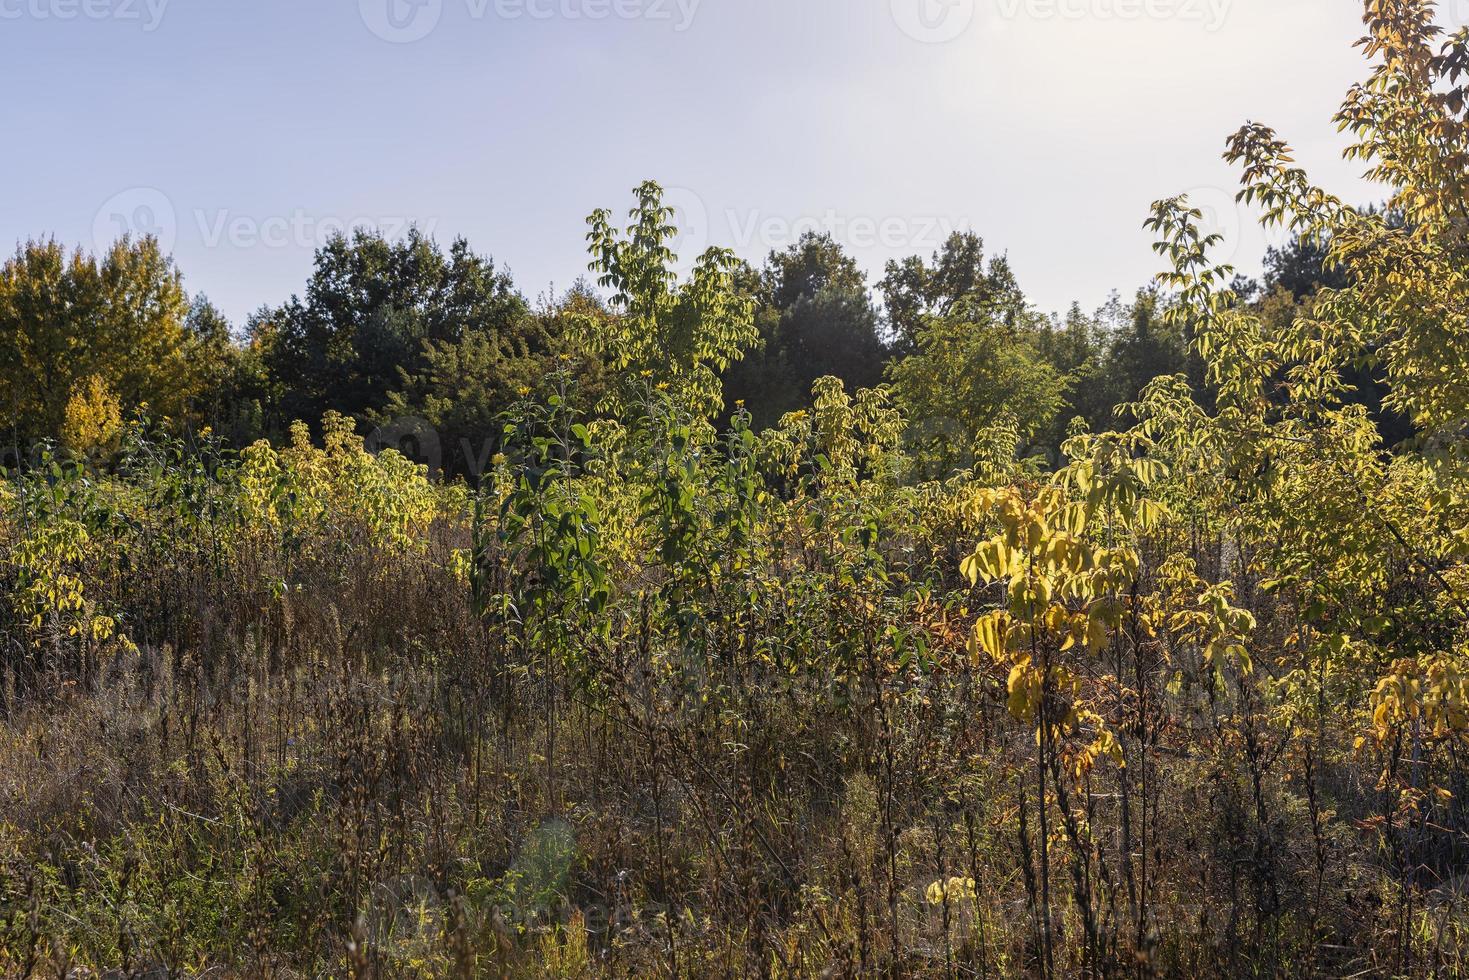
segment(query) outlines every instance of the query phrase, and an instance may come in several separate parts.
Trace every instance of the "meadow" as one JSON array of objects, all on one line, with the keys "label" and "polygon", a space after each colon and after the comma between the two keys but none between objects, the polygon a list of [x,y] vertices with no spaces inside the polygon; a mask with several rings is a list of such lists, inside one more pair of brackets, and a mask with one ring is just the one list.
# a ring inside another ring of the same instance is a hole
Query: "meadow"
[{"label": "meadow", "polygon": [[924,407],[965,398],[964,356],[944,361],[976,308],[920,318],[911,356],[869,387],[818,377],[804,406],[767,422],[725,387],[759,332],[735,259],[712,248],[682,280],[672,270],[669,217],[655,183],[641,186],[626,229],[600,211],[590,221],[591,263],[607,308],[558,312],[564,343],[492,408],[483,467],[466,477],[375,442],[360,419],[332,411],[243,445],[226,426],[120,405],[113,385],[88,383],[63,401],[54,438],[16,459],[0,485],[0,969],[3,977],[864,976],[1459,976],[1469,955],[1469,689],[1469,80],[1469,33],[1443,36],[1423,1],[1369,0],[1364,47],[1372,72],[1337,115],[1390,197],[1387,210],[1356,209],[1311,184],[1274,131],[1250,123],[1228,142],[1244,199],[1319,249],[1338,278],[1288,310],[1242,293],[1188,200],[1160,199],[1149,219],[1160,260],[1159,323],[1186,340],[1187,358],[1119,403],[1106,428],[1062,418],[1052,454],[1027,452],[1043,428],[1010,403],[986,417],[924,415]]}]

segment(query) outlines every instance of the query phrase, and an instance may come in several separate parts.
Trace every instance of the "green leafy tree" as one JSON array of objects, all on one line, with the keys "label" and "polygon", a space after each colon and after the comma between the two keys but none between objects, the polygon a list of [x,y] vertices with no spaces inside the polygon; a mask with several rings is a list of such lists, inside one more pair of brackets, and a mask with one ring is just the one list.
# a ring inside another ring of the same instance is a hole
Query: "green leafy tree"
[{"label": "green leafy tree", "polygon": [[943,317],[931,319],[917,336],[917,352],[891,366],[890,373],[895,400],[910,423],[909,444],[923,475],[942,478],[970,465],[976,441],[994,426],[1012,427],[1018,444],[1029,445],[1048,432],[1064,407],[1069,381],[1037,348],[1035,331],[1019,330],[994,320]]},{"label": "green leafy tree", "polygon": [[961,316],[965,310],[979,309],[998,319],[1014,322],[1024,317],[1027,303],[1004,257],[986,261],[983,240],[973,233],[954,232],[928,262],[915,255],[900,262],[890,261],[878,286],[884,300],[891,349],[899,356],[908,356],[919,348],[919,336],[928,318]]},{"label": "green leafy tree", "polygon": [[1036,343],[1040,355],[1068,380],[1066,401],[1043,439],[1048,448],[1058,452],[1071,420],[1082,418],[1092,427],[1105,425],[1112,406],[1108,394],[1099,382],[1106,353],[1107,331],[1100,314],[1088,315],[1074,302],[1063,319],[1054,318],[1037,331]]},{"label": "green leafy tree", "polygon": [[[527,313],[514,330],[469,330],[457,341],[428,341],[421,371],[404,374],[400,387],[389,395],[385,408],[374,415],[377,422],[388,427],[409,417],[427,422],[440,442],[442,462],[448,474],[480,478],[497,449],[503,426],[500,416],[527,393],[542,390],[553,371],[566,369],[573,356],[568,339],[576,322],[605,320],[608,312],[586,283],[580,282],[559,299]],[[573,365],[578,374],[575,392],[582,401],[594,399],[599,385],[599,363],[582,360]],[[580,403],[569,408],[585,409]]]},{"label": "green leafy tree", "polygon": [[455,240],[447,253],[415,228],[401,241],[391,242],[378,232],[359,230],[350,238],[338,235],[318,250],[304,299],[295,297],[278,309],[256,316],[251,335],[260,343],[272,381],[281,389],[280,415],[286,419],[318,419],[330,410],[362,420],[386,408],[390,393],[428,370],[435,352],[472,338],[470,345],[488,348],[534,341],[517,333],[527,329],[527,307],[507,274],[498,270],[491,259],[474,254],[464,239]]},{"label": "green leafy tree", "polygon": [[1465,233],[1469,179],[1469,123],[1464,119],[1469,90],[1469,28],[1446,38],[1433,19],[1434,5],[1407,0],[1369,4],[1365,18],[1368,34],[1358,45],[1377,62],[1368,80],[1351,88],[1335,120],[1355,138],[1346,155],[1368,165],[1367,177],[1393,189],[1385,210],[1357,210],[1309,181],[1285,141],[1265,125],[1249,123],[1231,138],[1226,158],[1244,168],[1242,199],[1265,207],[1265,219],[1311,241],[1328,243],[1325,267],[1346,269],[1346,286],[1316,292],[1306,311],[1292,320],[1281,350],[1294,369],[1293,393],[1339,402],[1351,395],[1350,367],[1379,368],[1388,387],[1383,406],[1407,418],[1421,432],[1431,435],[1461,427],[1469,416],[1469,330],[1465,329],[1469,298],[1469,237]]},{"label": "green leafy tree", "polygon": [[[1102,317],[1109,322],[1107,345],[1096,386],[1107,406],[1108,417],[1116,406],[1134,401],[1145,387],[1156,378],[1185,372],[1188,358],[1187,343],[1177,325],[1164,317],[1165,302],[1156,289],[1140,289],[1129,304],[1124,304],[1116,297],[1103,309]],[[1091,420],[1095,429],[1106,428],[1110,418],[1095,417]]]},{"label": "green leafy tree", "polygon": [[199,382],[195,413],[200,423],[218,433],[229,445],[244,446],[265,434],[265,407],[267,391],[263,365],[255,347],[238,344],[230,322],[204,294],[192,298],[186,322],[188,343],[187,358]]},{"label": "green leafy tree", "polygon": [[1339,289],[1347,285],[1345,274],[1340,268],[1328,268],[1326,262],[1330,248],[1326,242],[1294,234],[1284,246],[1268,248],[1265,260],[1265,285],[1267,290],[1284,289],[1297,300],[1304,300],[1323,287]]},{"label": "green leafy tree", "polygon": [[750,290],[757,302],[756,322],[760,335],[759,348],[729,371],[726,377],[726,400],[745,402],[756,428],[765,428],[778,422],[783,415],[807,406],[814,381],[825,376],[839,377],[849,389],[872,387],[881,382],[886,356],[879,318],[858,265],[830,235],[810,233],[784,251],[771,253],[763,270],[749,274]]},{"label": "green leafy tree", "polygon": [[69,255],[54,240],[25,243],[0,270],[0,422],[9,434],[25,441],[58,436],[69,404],[75,396],[87,397],[97,378],[126,416],[146,404],[155,416],[177,417],[187,411],[200,389],[200,376],[190,366],[191,337],[186,324],[188,305],[179,274],[153,237],[133,241],[125,237],[99,258],[77,251]]},{"label": "green leafy tree", "polygon": [[635,189],[637,204],[629,211],[630,223],[622,233],[612,227],[610,211],[599,209],[588,218],[591,267],[601,288],[611,291],[611,317],[584,320],[580,338],[585,349],[605,359],[616,380],[606,399],[606,408],[621,413],[633,403],[639,381],[649,381],[670,391],[678,405],[708,419],[717,416],[723,404],[720,374],[744,356],[757,340],[752,301],[737,288],[740,263],[729,249],[711,247],[697,260],[688,281],[680,283],[673,267],[678,258],[667,245],[678,231],[671,223],[674,210],[662,204],[663,190],[651,180]]},{"label": "green leafy tree", "polygon": [[[1299,302],[1304,301],[1323,288],[1341,290],[1350,285],[1347,267],[1332,259],[1330,234],[1304,235],[1294,232],[1285,246],[1268,248],[1264,261],[1266,294],[1280,288],[1288,292]],[[1364,213],[1382,215],[1388,227],[1401,229],[1406,224],[1401,210],[1370,207]]]}]

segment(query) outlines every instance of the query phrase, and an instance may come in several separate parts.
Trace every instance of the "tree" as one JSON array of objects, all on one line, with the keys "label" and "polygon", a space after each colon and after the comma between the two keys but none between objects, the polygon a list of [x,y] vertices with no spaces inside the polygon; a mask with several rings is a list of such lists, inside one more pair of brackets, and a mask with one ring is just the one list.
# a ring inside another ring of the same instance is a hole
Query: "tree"
[{"label": "tree", "polygon": [[830,235],[809,232],[783,252],[772,252],[760,274],[749,273],[746,287],[757,302],[756,323],[761,338],[757,350],[726,373],[726,401],[744,401],[757,429],[775,424],[784,415],[807,405],[815,379],[829,375],[840,379],[852,390],[880,384],[887,355],[882,342],[879,319],[857,264]]},{"label": "tree", "polygon": [[599,209],[588,218],[588,241],[598,285],[611,291],[611,318],[584,321],[580,339],[586,351],[605,358],[617,381],[608,392],[606,407],[619,415],[632,405],[638,384],[649,383],[668,389],[675,403],[699,417],[714,418],[724,405],[719,374],[741,359],[757,340],[752,301],[736,287],[740,263],[729,249],[711,247],[697,261],[688,281],[681,284],[672,268],[678,257],[666,245],[678,230],[670,223],[675,210],[662,204],[663,190],[650,180],[636,188],[637,204],[629,211],[630,223],[622,234],[612,227],[610,211]]},{"label": "tree", "polygon": [[1330,246],[1322,240],[1293,235],[1287,244],[1281,248],[1269,247],[1265,259],[1265,287],[1268,292],[1279,288],[1287,291],[1297,300],[1304,300],[1322,287],[1339,289],[1348,285],[1342,269],[1328,269],[1325,265]]},{"label": "tree", "polygon": [[782,251],[773,251],[769,254],[762,276],[765,302],[779,310],[789,309],[802,299],[809,299],[824,291],[866,294],[866,280],[856,262],[830,234],[808,231],[794,244]]},{"label": "tree", "polygon": [[271,378],[282,390],[281,412],[286,419],[319,419],[330,410],[362,420],[386,408],[390,392],[427,370],[433,351],[481,334],[473,343],[493,345],[531,340],[516,333],[527,328],[527,307],[508,275],[497,270],[492,259],[474,254],[464,239],[455,240],[446,255],[433,240],[413,228],[402,242],[390,242],[380,233],[358,229],[350,240],[339,234],[318,251],[304,300],[295,297],[278,309],[254,317],[251,336],[261,344]]},{"label": "tree", "polygon": [[[606,319],[606,309],[587,284],[581,280],[561,298],[527,314],[514,331],[469,330],[459,341],[430,341],[426,344],[423,369],[413,374],[405,371],[400,387],[389,395],[386,406],[373,419],[384,426],[402,425],[408,418],[426,421],[439,441],[446,473],[479,479],[496,450],[503,426],[499,416],[526,391],[538,390],[551,372],[574,354],[569,340],[575,323]],[[578,393],[583,399],[594,398],[599,389],[599,364],[582,360],[574,365],[579,377]],[[403,429],[405,437],[417,434]]]},{"label": "tree", "polygon": [[1370,34],[1360,43],[1370,56],[1383,56],[1368,81],[1351,89],[1335,121],[1357,139],[1346,155],[1371,164],[1366,176],[1396,189],[1384,209],[1357,210],[1310,182],[1293,161],[1290,147],[1265,125],[1249,123],[1231,138],[1226,158],[1244,166],[1242,199],[1266,206],[1265,222],[1284,224],[1307,240],[1327,243],[1326,267],[1342,269],[1345,286],[1316,292],[1289,322],[1279,342],[1297,389],[1324,402],[1352,402],[1364,370],[1374,385],[1386,384],[1380,405],[1426,435],[1463,428],[1469,416],[1469,329],[1469,237],[1464,232],[1469,179],[1469,124],[1464,117],[1469,94],[1469,28],[1440,45],[1431,6],[1406,0],[1400,5],[1370,5],[1366,19]]},{"label": "tree", "polygon": [[66,405],[60,436],[61,443],[74,453],[84,456],[105,455],[116,451],[123,424],[120,404],[101,377],[94,375],[76,389]]},{"label": "tree", "polygon": [[[1299,302],[1309,298],[1322,288],[1337,290],[1345,289],[1350,283],[1345,265],[1332,261],[1330,233],[1307,235],[1294,233],[1282,248],[1269,247],[1265,259],[1265,294],[1281,289],[1288,292]],[[1370,207],[1363,212],[1372,215],[1381,214],[1389,228],[1402,229],[1405,224],[1403,213],[1399,209]]]},{"label": "tree", "polygon": [[1018,444],[1028,444],[1047,431],[1063,408],[1069,385],[1067,377],[1046,359],[1036,347],[1034,331],[1018,330],[994,319],[941,317],[930,319],[917,336],[917,353],[890,366],[895,400],[910,423],[909,443],[922,471],[928,476],[945,477],[968,466],[976,440],[992,427],[1003,425],[1012,429]]},{"label": "tree", "polygon": [[1026,303],[1005,258],[992,259],[986,266],[983,240],[973,233],[954,232],[927,264],[920,256],[912,256],[900,262],[890,261],[878,286],[884,299],[891,350],[900,357],[917,351],[919,334],[928,318],[960,315],[964,309],[982,309],[1002,320],[1013,321],[1025,312]]},{"label": "tree", "polygon": [[[1156,378],[1186,372],[1188,358],[1186,341],[1181,332],[1163,316],[1164,300],[1155,289],[1139,289],[1130,304],[1125,305],[1115,298],[1104,310],[1103,316],[1112,323],[1097,385],[1109,408],[1134,401],[1145,387]],[[1102,418],[1092,419],[1094,428],[1105,428]]]},{"label": "tree", "polygon": [[238,344],[231,324],[203,293],[192,298],[186,322],[187,359],[198,382],[199,395],[194,413],[198,421],[220,435],[229,445],[246,446],[266,434],[266,405],[269,399],[264,369],[257,346]]},{"label": "tree", "polygon": [[134,241],[124,237],[99,259],[77,251],[68,256],[54,240],[25,243],[0,270],[0,425],[25,442],[60,435],[69,402],[115,404],[125,416],[145,406],[156,416],[175,418],[187,412],[200,389],[200,379],[189,363],[190,337],[186,324],[187,302],[179,274],[151,236]]},{"label": "tree", "polygon": [[1046,447],[1058,451],[1071,421],[1079,416],[1094,427],[1105,422],[1112,405],[1107,393],[1099,383],[1107,337],[1100,315],[1091,316],[1083,312],[1079,304],[1073,302],[1064,319],[1053,318],[1038,331],[1036,338],[1038,353],[1068,381],[1066,402],[1045,437]]}]

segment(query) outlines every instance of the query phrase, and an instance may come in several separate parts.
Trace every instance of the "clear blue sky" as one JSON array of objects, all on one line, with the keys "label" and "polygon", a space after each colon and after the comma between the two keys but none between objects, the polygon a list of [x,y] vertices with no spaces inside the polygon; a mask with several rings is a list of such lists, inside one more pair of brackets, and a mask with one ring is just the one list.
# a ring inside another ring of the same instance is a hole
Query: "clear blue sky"
[{"label": "clear blue sky", "polygon": [[[1230,202],[1235,176],[1219,158],[1224,138],[1247,118],[1275,124],[1316,177],[1354,200],[1378,196],[1356,181],[1328,118],[1363,64],[1350,44],[1361,32],[1354,0],[0,0],[0,76],[4,81],[0,246],[42,234],[90,247],[122,222],[164,230],[191,291],[206,291],[234,320],[303,288],[315,242],[332,226],[366,220],[393,229],[414,220],[445,241],[460,234],[510,268],[528,296],[568,285],[585,270],[584,217],[598,205],[626,210],[634,184],[651,177],[667,185],[693,226],[685,245],[728,244],[753,260],[816,225],[848,242],[875,282],[884,259],[933,249],[948,227],[972,228],[1010,256],[1024,287],[1044,309],[1098,305],[1114,287],[1129,293],[1157,269],[1142,222],[1152,199],[1193,188],[1238,243],[1237,263],[1252,271],[1266,240]],[[1448,0],[1452,19],[1469,20],[1469,0]]]}]

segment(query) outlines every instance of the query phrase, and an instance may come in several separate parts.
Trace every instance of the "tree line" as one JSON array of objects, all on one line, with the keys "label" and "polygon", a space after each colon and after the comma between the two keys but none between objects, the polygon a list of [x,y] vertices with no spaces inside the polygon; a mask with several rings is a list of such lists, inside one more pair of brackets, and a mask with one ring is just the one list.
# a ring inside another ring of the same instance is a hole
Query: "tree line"
[{"label": "tree line", "polygon": [[[459,237],[446,248],[416,228],[396,240],[361,228],[319,247],[303,291],[234,325],[201,293],[189,294],[181,271],[152,238],[120,239],[102,256],[70,251],[53,238],[22,242],[0,271],[0,417],[12,463],[47,441],[96,459],[115,451],[125,422],[143,416],[176,432],[209,431],[238,448],[260,439],[283,441],[292,423],[340,413],[368,431],[410,419],[433,430],[448,474],[477,477],[494,446],[501,413],[525,393],[542,394],[553,368],[571,364],[587,409],[607,408],[604,396],[625,352],[601,349],[593,338],[617,335],[612,322],[630,317],[587,277],[561,294],[530,300],[503,267]],[[1076,303],[1063,315],[1045,314],[1026,296],[1005,255],[992,255],[974,232],[954,232],[934,254],[888,262],[876,285],[831,235],[809,232],[759,266],[729,258],[729,292],[748,305],[754,332],[718,369],[716,416],[744,407],[758,431],[811,406],[813,382],[830,375],[852,390],[887,385],[909,424],[907,438],[925,476],[944,477],[964,467],[976,437],[1001,421],[1013,428],[1022,455],[1052,460],[1071,428],[1108,429],[1117,411],[1155,377],[1186,372],[1202,394],[1206,386],[1189,335],[1166,314],[1177,300],[1151,285],[1087,313]],[[1342,274],[1325,263],[1329,242],[1298,237],[1267,255],[1263,282],[1239,280],[1236,293],[1272,320],[1289,322],[1321,287],[1340,288]],[[1379,385],[1368,375],[1358,387],[1393,442],[1411,436],[1411,427],[1382,410]]]}]

